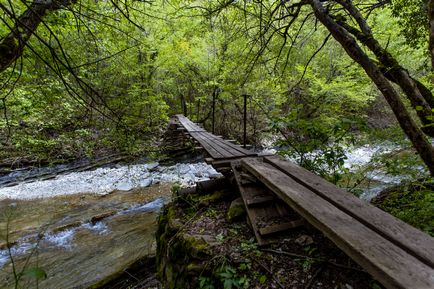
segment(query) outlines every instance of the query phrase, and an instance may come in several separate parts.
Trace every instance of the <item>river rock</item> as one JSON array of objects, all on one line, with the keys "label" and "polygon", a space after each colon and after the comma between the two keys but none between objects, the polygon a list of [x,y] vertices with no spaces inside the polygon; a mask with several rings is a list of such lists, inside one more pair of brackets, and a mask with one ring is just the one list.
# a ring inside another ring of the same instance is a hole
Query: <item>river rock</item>
[{"label": "river rock", "polygon": [[142,180],[141,180],[139,184],[140,187],[147,187],[151,185],[152,185],[152,178],[146,178]]},{"label": "river rock", "polygon": [[94,224],[101,220],[114,215],[116,214],[116,211],[113,210],[111,211],[106,212],[93,216],[90,220],[91,223]]},{"label": "river rock", "polygon": [[244,216],[246,212],[244,203],[241,197],[240,197],[232,201],[232,202],[227,212],[227,219],[230,223],[231,222],[238,220]]},{"label": "river rock", "polygon": [[303,246],[307,246],[313,244],[314,242],[311,236],[305,235],[303,235],[299,237],[295,240],[296,245],[297,244]]},{"label": "river rock", "polygon": [[126,182],[122,182],[120,183],[116,186],[118,190],[123,191],[127,191],[131,190],[134,186],[130,183],[132,182],[127,181]]},{"label": "river rock", "polygon": [[153,162],[155,163],[150,163],[146,165],[146,168],[150,171],[154,171],[159,167],[159,163],[157,162]]},{"label": "river rock", "polygon": [[56,233],[70,229],[80,226],[83,223],[80,221],[75,221],[75,222],[67,224],[62,225],[57,227],[52,230],[53,233]]}]

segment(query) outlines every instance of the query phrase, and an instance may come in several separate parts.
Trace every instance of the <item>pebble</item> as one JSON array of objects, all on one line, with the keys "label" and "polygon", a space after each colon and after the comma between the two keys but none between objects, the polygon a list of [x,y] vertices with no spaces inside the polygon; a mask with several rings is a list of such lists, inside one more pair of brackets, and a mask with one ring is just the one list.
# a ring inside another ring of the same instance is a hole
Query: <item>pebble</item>
[{"label": "pebble", "polygon": [[93,171],[75,172],[64,175],[59,175],[54,179],[24,183],[21,183],[15,186],[0,188],[0,200],[7,199],[13,199],[26,200],[82,193],[92,193],[104,195],[116,190],[127,191],[139,187],[145,187],[162,182],[176,182],[183,186],[190,186],[198,182],[222,176],[210,166],[205,163],[183,164],[178,164],[168,167],[161,167],[156,163],[121,166],[117,168],[99,168]]}]

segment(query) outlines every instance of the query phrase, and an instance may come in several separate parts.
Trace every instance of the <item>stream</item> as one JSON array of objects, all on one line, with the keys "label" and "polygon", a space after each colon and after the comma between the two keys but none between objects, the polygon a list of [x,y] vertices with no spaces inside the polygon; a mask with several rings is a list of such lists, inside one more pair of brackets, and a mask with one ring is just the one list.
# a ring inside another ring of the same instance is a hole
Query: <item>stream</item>
[{"label": "stream", "polygon": [[[384,142],[377,144],[368,144],[356,147],[347,147],[345,150],[346,159],[344,161],[344,168],[349,170],[351,173],[360,170],[364,171],[361,176],[365,179],[360,183],[358,187],[361,191],[359,197],[368,202],[385,189],[395,185],[399,185],[402,181],[406,181],[414,179],[413,175],[403,172],[398,175],[388,175],[383,169],[374,166],[370,167],[368,166],[375,156],[391,153],[402,149],[404,148],[391,142]],[[275,154],[278,152],[278,148],[271,147],[273,142],[269,141],[266,143],[270,146],[263,151],[264,154]],[[420,165],[413,168],[414,171],[418,171],[421,177],[428,176],[428,172],[424,166]],[[304,157],[313,158],[323,153],[320,151],[316,151]],[[298,159],[296,158],[287,157],[288,160],[297,163]]]},{"label": "stream", "polygon": [[[85,288],[117,276],[137,261],[155,254],[155,243],[154,236],[158,214],[165,202],[169,200],[173,184],[177,183],[183,186],[191,186],[198,182],[221,176],[212,167],[204,163],[186,164],[178,164],[168,167],[161,166],[157,163],[103,166],[93,170],[63,173],[49,179],[41,180],[33,178],[32,171],[20,170],[0,177],[0,288],[14,288],[14,272],[28,271],[20,281],[20,286],[24,288],[36,288],[35,270],[31,268],[41,268],[48,278],[39,281],[38,288]],[[369,163],[376,153],[387,153],[397,148],[393,144],[382,145],[368,145],[356,148],[348,149],[345,167],[352,170],[362,167]],[[380,170],[366,172],[370,185],[364,188],[361,198],[369,200],[386,187],[399,183],[405,176],[390,177]]]},{"label": "stream", "polygon": [[[85,288],[116,276],[131,265],[144,258],[155,254],[155,242],[154,237],[158,213],[171,194],[171,187],[176,183],[185,186],[220,176],[214,169],[204,163],[188,164],[179,164],[169,167],[163,167],[155,163],[124,166],[104,167],[89,171],[68,173],[49,180],[24,182],[14,186],[0,188],[0,288],[13,288],[15,281],[13,271],[20,272],[24,269],[40,268],[47,274],[47,278],[39,282],[39,288]],[[36,280],[32,274],[34,270],[21,279],[19,285],[24,288],[36,288]],[[7,249],[6,239],[11,246]]]}]

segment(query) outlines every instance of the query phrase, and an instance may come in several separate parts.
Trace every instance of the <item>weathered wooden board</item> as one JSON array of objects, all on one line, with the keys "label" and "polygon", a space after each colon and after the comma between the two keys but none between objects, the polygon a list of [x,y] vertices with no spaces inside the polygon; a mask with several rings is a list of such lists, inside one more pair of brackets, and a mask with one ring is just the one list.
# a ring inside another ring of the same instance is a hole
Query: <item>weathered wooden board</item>
[{"label": "weathered wooden board", "polygon": [[298,182],[274,166],[257,158],[248,158],[241,161],[242,167],[252,173],[310,223],[321,231],[339,247],[384,285],[389,288],[407,288],[430,289],[434,288],[434,269],[395,244],[342,210],[324,198]]},{"label": "weathered wooden board", "polygon": [[341,189],[330,183],[318,176],[300,167],[277,156],[267,157],[263,159],[285,173],[301,184],[320,196],[377,233],[394,243],[401,248],[432,267],[434,267],[434,238],[422,232],[372,205]]},{"label": "weathered wooden board", "polygon": [[[248,217],[258,243],[261,247],[276,241],[274,234],[303,225],[300,220],[295,220],[290,218],[294,214],[285,203],[278,199],[261,184],[253,183],[243,184],[241,172],[237,169],[237,162],[232,162],[232,168],[240,193],[245,205]],[[252,205],[258,198],[263,199],[268,198],[266,202],[264,201],[255,205]]]},{"label": "weathered wooden board", "polygon": [[269,235],[281,232],[287,230],[296,228],[300,226],[304,225],[305,221],[301,219],[299,220],[286,222],[279,224],[273,225],[263,228],[259,229],[259,232],[261,236]]},{"label": "weathered wooden board", "polygon": [[209,144],[208,140],[204,138],[197,132],[190,132],[191,136],[197,140],[204,148],[209,154],[212,158],[217,159],[225,158],[226,156]]},{"label": "weathered wooden board", "polygon": [[178,114],[180,115],[175,115],[175,116],[179,122],[183,127],[189,131],[205,131],[203,128],[192,122],[186,117],[183,115],[182,115]]},{"label": "weathered wooden board", "polygon": [[207,151],[212,158],[216,160],[223,159],[231,159],[244,157],[249,156],[256,156],[257,154],[251,151],[242,148],[234,144],[208,132],[201,127],[191,121],[183,115],[177,115],[175,116],[179,123],[182,127],[179,129],[184,129]]}]

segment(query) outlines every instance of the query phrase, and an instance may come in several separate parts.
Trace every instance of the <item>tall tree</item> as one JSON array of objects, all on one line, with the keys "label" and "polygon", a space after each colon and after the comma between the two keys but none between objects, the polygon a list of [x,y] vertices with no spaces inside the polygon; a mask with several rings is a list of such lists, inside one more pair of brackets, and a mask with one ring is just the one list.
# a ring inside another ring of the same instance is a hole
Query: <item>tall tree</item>
[{"label": "tall tree", "polygon": [[0,73],[6,69],[20,57],[31,36],[36,33],[37,28],[42,22],[45,16],[51,12],[54,11],[66,8],[76,2],[77,0],[37,0],[28,5],[25,1],[21,2],[26,6],[26,10],[21,15],[17,15],[12,5],[8,7],[0,2],[0,8],[7,17],[12,21],[8,22],[6,17],[2,17],[1,19],[4,25],[8,27],[10,31],[7,35],[2,37],[0,44]]},{"label": "tall tree", "polygon": [[[433,120],[434,98],[430,89],[421,82],[415,79],[380,43],[368,23],[368,18],[374,10],[391,4],[391,1],[386,0],[368,4],[362,1],[340,0],[327,1],[317,0],[302,0],[300,1],[290,1],[276,2],[258,1],[256,16],[261,19],[258,39],[263,47],[268,47],[271,39],[274,35],[279,35],[285,38],[292,38],[290,34],[291,29],[298,18],[304,17],[303,23],[313,13],[315,17],[330,33],[352,59],[361,66],[372,81],[384,96],[395,115],[401,127],[430,171],[434,176],[434,149],[426,136],[434,136],[434,125]],[[397,84],[411,104],[412,108],[422,125],[413,116],[401,98],[400,93],[393,87],[392,82]],[[430,14],[422,19],[432,19],[432,5],[431,0],[428,6],[423,6],[423,10]],[[361,45],[365,46],[372,54],[362,49]],[[430,27],[426,21],[423,30]],[[306,11],[307,6],[311,8],[311,13]],[[373,53],[376,59],[371,59]]]}]

